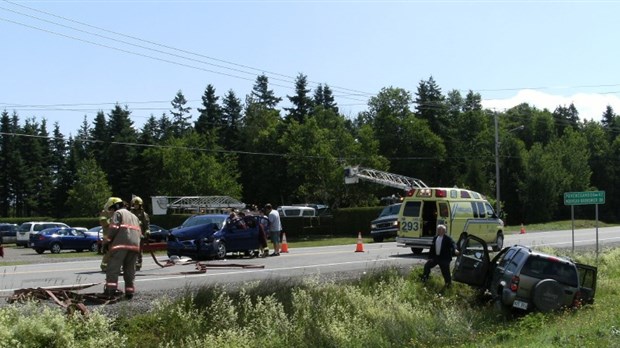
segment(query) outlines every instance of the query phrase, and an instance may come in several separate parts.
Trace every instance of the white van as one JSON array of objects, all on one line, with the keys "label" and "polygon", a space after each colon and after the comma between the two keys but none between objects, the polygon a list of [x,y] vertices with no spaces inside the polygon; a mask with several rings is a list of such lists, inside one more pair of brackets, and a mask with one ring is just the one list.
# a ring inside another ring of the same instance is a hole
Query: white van
[{"label": "white van", "polygon": [[399,224],[399,229],[396,241],[399,246],[410,247],[414,254],[420,254],[424,248],[430,248],[438,224],[444,224],[447,229],[446,233],[452,237],[459,246],[467,236],[472,235],[482,239],[496,251],[500,250],[503,246],[504,237],[503,233],[504,223],[495,213],[490,203],[479,193],[470,190],[455,188],[419,188],[410,190],[404,199],[400,209],[398,218]]},{"label": "white van", "polygon": [[69,228],[69,226],[63,223],[59,222],[26,222],[21,224],[18,231],[16,235],[16,246],[22,246],[27,247],[29,242],[30,234],[32,232],[36,232],[40,231],[44,229],[56,227],[64,227]]},{"label": "white van", "polygon": [[311,207],[301,206],[281,206],[276,209],[281,217],[313,217],[317,216],[316,209]]}]

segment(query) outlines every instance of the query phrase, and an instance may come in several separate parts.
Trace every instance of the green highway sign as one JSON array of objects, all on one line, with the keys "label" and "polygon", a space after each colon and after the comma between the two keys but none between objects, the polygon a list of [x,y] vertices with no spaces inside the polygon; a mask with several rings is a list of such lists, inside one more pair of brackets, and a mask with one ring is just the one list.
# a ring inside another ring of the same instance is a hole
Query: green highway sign
[{"label": "green highway sign", "polygon": [[605,191],[585,191],[581,192],[564,192],[564,205],[584,205],[601,204],[605,204]]}]

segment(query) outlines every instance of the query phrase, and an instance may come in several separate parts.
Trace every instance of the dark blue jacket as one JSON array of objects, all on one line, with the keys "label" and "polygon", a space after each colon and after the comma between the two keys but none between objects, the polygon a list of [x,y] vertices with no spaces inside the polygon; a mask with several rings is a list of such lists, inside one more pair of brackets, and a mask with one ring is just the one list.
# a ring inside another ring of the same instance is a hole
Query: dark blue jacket
[{"label": "dark blue jacket", "polygon": [[432,242],[430,249],[430,253],[429,258],[434,259],[441,261],[451,261],[454,254],[455,256],[456,245],[452,238],[446,234],[444,234],[440,250],[440,254],[436,256],[436,249],[435,247],[436,243],[437,235],[434,236]]}]

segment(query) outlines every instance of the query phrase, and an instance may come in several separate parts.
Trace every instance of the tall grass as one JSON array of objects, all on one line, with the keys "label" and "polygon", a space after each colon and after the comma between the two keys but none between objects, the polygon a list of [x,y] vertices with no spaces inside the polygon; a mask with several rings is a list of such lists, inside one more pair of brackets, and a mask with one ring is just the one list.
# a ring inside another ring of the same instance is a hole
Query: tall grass
[{"label": "tall grass", "polygon": [[[452,288],[444,289],[441,277],[437,274],[426,284],[419,283],[420,267],[406,274],[394,268],[377,270],[359,279],[344,281],[334,279],[274,280],[248,283],[240,288],[227,289],[221,286],[206,287],[194,292],[185,289],[179,298],[160,298],[148,312],[135,314],[122,307],[120,313],[112,319],[97,312],[85,318],[76,315],[68,316],[54,307],[29,305],[13,305],[0,308],[0,347],[94,347],[115,346],[138,347],[425,347],[609,347],[620,346],[620,305],[617,300],[620,281],[620,248],[606,250],[599,255],[599,275],[595,305],[548,314],[535,313],[517,315],[497,309],[493,304],[481,301],[476,291],[462,284],[455,284]],[[592,252],[575,255],[578,262],[595,264],[595,256]]]}]

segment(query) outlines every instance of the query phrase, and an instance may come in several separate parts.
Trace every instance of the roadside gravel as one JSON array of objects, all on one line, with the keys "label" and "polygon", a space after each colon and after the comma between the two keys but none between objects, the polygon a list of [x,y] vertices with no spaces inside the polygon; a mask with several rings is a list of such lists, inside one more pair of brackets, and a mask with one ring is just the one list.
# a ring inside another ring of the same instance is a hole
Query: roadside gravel
[{"label": "roadside gravel", "polygon": [[[62,257],[56,255],[52,255],[48,252],[42,254],[38,254],[33,250],[29,248],[17,247],[13,245],[4,245],[4,258],[0,258],[0,265],[48,263],[74,262],[76,261],[97,260],[101,259],[101,255],[96,255],[92,253],[78,253],[74,251],[64,251],[61,253]],[[110,317],[114,317],[121,313],[133,315],[146,312],[152,307],[154,302],[162,297],[176,298],[185,293],[177,291],[158,291],[139,291],[131,301],[123,300],[116,303],[104,305],[96,304],[86,304],[90,312],[99,311]],[[102,291],[101,287],[93,287],[80,291],[83,293],[90,293]],[[61,308],[51,300],[42,303],[53,307]],[[1,301],[0,306],[8,305],[6,301]],[[71,254],[75,254],[74,258]]]}]

